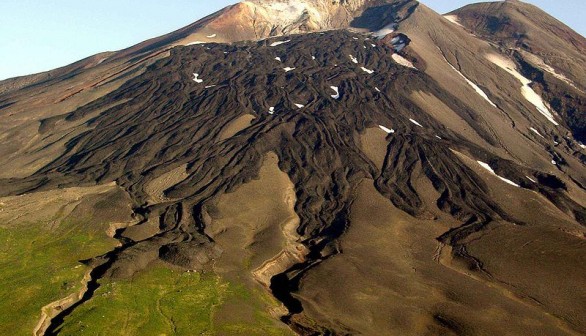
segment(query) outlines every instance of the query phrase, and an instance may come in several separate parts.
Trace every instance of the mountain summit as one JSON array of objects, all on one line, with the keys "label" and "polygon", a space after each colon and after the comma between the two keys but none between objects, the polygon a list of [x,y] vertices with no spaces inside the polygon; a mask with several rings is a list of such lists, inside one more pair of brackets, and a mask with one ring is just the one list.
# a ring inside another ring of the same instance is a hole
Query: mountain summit
[{"label": "mountain summit", "polygon": [[390,7],[395,8],[417,6],[415,1],[401,1],[351,0],[347,1],[305,0],[252,0],[241,2],[229,7],[179,31],[166,36],[167,39],[172,39],[174,44],[185,44],[203,42],[231,42],[249,40],[257,40],[270,37],[337,29],[354,28],[363,30],[383,28],[390,19],[384,9]]},{"label": "mountain summit", "polygon": [[177,31],[117,52],[103,53],[54,71],[0,82],[0,221],[2,298],[0,333],[46,335],[121,334],[320,335],[577,335],[586,333],[586,271],[586,172],[585,123],[584,38],[533,6],[514,1],[471,5],[442,16],[417,1],[256,1],[239,2]]}]

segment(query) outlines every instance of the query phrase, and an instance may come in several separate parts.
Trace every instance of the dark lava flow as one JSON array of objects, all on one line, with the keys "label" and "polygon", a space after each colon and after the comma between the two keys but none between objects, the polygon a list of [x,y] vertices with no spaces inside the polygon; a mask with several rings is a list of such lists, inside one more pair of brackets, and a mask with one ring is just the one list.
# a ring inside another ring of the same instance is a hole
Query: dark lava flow
[{"label": "dark lava flow", "polygon": [[[272,292],[291,311],[285,322],[304,311],[301,303],[292,296],[303,273],[337,251],[336,240],[344,231],[352,192],[364,178],[374,179],[377,190],[399,208],[416,217],[427,218],[421,198],[411,183],[418,163],[438,194],[437,206],[461,222],[462,226],[438,238],[455,247],[470,234],[484,228],[487,221],[503,219],[517,223],[491,199],[484,184],[473,171],[465,166],[450,148],[505,170],[511,180],[546,195],[556,191],[549,186],[523,185],[524,177],[539,174],[501,159],[469,142],[458,133],[447,128],[411,102],[409,97],[413,90],[424,91],[440,99],[474,129],[489,145],[497,142],[476,113],[423,73],[397,64],[392,59],[393,47],[346,31],[333,31],[322,34],[311,34],[287,37],[290,42],[270,48],[271,41],[244,42],[231,45],[209,44],[174,48],[169,57],[159,61],[115,91],[71,113],[43,122],[47,130],[57,121],[65,123],[87,117],[90,129],[69,142],[65,153],[30,177],[18,180],[0,180],[2,194],[16,194],[38,190],[115,181],[129,193],[145,218],[159,217],[161,232],[141,242],[124,241],[122,246],[105,255],[106,262],[95,268],[83,299],[53,319],[47,335],[55,335],[66,317],[95,293],[102,277],[129,277],[150,261],[141,259],[145,251],[156,251],[160,258],[186,268],[198,266],[190,257],[201,251],[214,255],[214,242],[203,234],[208,206],[220,196],[257,177],[264,155],[271,151],[279,156],[280,167],[294,183],[297,199],[295,210],[300,218],[299,232],[311,252],[308,261],[274,277],[271,286]],[[397,131],[386,138],[389,142],[383,168],[379,170],[360,148],[358,135],[380,124]],[[153,178],[187,163],[189,177],[165,192],[170,201],[149,206],[144,188]],[[247,113],[256,117],[250,126],[225,141],[219,141],[221,132],[230,122]],[[568,213],[577,214],[585,210],[559,192],[552,202]],[[312,326],[296,325],[294,329],[310,334]],[[116,102],[125,102],[100,113],[95,112]],[[340,97],[336,100],[331,86],[339,87]],[[425,127],[415,126],[409,119],[416,120]],[[353,63],[348,55],[353,55],[360,64]],[[203,83],[193,81],[196,72]],[[361,67],[375,71],[368,74]],[[300,110],[295,104],[305,105]]]}]

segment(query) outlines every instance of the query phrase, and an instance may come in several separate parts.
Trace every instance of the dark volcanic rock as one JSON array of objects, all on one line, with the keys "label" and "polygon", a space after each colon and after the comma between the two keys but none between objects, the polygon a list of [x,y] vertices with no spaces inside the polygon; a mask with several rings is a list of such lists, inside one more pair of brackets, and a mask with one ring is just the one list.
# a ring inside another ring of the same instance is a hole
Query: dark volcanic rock
[{"label": "dark volcanic rock", "polygon": [[[512,16],[472,13],[461,11],[463,25],[500,44],[502,54],[513,54],[522,74],[534,81],[533,88],[548,100],[564,121],[560,127],[537,125],[544,117],[518,102],[520,84],[513,78],[494,83],[488,60],[477,61],[448,42],[465,31],[447,35],[455,28],[444,19],[435,34],[425,33],[424,20],[409,23],[414,36],[398,31],[378,40],[366,33],[340,30],[229,44],[211,43],[171,48],[170,53],[107,94],[83,106],[42,119],[38,126],[38,138],[46,139],[67,129],[65,148],[33,174],[22,178],[0,179],[0,196],[115,181],[132,196],[138,233],[156,231],[144,239],[132,239],[121,231],[115,234],[123,245],[96,260],[101,261],[91,280],[93,293],[100,277],[129,278],[159,259],[186,270],[205,270],[223,251],[204,229],[216,212],[215,203],[219,197],[258,177],[266,153],[276,153],[280,167],[295,185],[295,211],[301,221],[296,229],[309,253],[306,260],[273,277],[269,289],[290,310],[283,320],[302,335],[358,333],[346,326],[315,323],[306,314],[298,296],[304,276],[319,264],[343,252],[341,241],[353,223],[350,219],[358,188],[365,179],[375,184],[376,192],[415,221],[426,220],[434,225],[449,217],[450,224],[430,240],[439,245],[438,261],[443,247],[470,271],[495,281],[484,262],[469,253],[469,244],[502,227],[526,227],[534,216],[507,204],[515,195],[533,196],[534,207],[547,201],[558,220],[586,225],[586,211],[579,200],[586,177],[575,139],[584,140],[584,98],[579,79],[574,86],[531,64],[522,53],[505,50],[512,44],[528,52],[538,52],[531,45],[531,33]],[[413,1],[374,1],[347,24],[353,28],[376,30],[406,20],[422,6]],[[162,202],[152,202],[147,191],[149,184],[170,170],[186,166],[186,178],[165,189]],[[390,132],[379,134],[384,158],[375,161],[362,146],[364,135],[381,125]],[[136,58],[175,41],[171,35],[122,51]],[[446,330],[458,333],[466,328],[450,315],[433,313],[429,319]],[[228,137],[223,136],[226,127],[243,115],[255,116],[249,126]],[[213,15],[179,34],[183,38],[215,19]],[[518,194],[490,184],[485,177],[517,187]],[[488,77],[486,87],[470,90],[473,77]],[[13,108],[12,97],[0,97],[0,111]],[[397,51],[417,67],[413,68],[392,59]],[[25,79],[0,87],[7,92],[24,85]],[[444,78],[459,79],[461,84],[454,92]],[[465,100],[483,88],[486,97]],[[422,35],[428,37],[432,47],[421,48]],[[438,62],[455,77],[440,75]],[[64,317],[62,313],[51,328],[55,329]],[[490,169],[483,169],[477,163],[485,161]],[[507,297],[517,297],[516,292],[507,292]],[[535,154],[520,157],[524,150]],[[420,48],[413,52],[410,43]],[[455,293],[440,293],[451,298]],[[425,8],[418,15],[427,16]]]}]

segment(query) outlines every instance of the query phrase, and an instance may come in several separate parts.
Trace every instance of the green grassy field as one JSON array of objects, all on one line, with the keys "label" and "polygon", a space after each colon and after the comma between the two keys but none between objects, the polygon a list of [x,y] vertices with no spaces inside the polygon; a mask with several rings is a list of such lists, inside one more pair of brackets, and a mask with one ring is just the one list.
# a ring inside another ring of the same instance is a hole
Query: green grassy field
[{"label": "green grassy field", "polygon": [[[105,254],[120,243],[106,234],[110,225],[131,222],[129,200],[121,191],[102,186],[93,189],[65,190],[3,199],[0,206],[0,336],[32,335],[40,319],[43,307],[81,292],[82,281],[90,269],[79,261]],[[102,279],[94,297],[77,308],[65,320],[59,331],[63,335],[292,335],[291,331],[268,312],[280,306],[269,292],[253,281],[249,269],[230,277],[209,272],[205,274],[189,273],[170,267],[162,262],[158,262],[139,272],[133,278],[121,280]]]},{"label": "green grassy field", "polygon": [[[266,311],[267,306],[274,303],[268,294],[258,290],[251,291],[247,286],[224,282],[216,274],[187,273],[158,266],[142,272],[131,280],[121,280],[114,282],[103,280],[93,299],[76,309],[64,322],[60,335],[289,335],[290,331],[277,323]],[[116,245],[116,241],[106,236],[104,225],[88,226],[86,222],[62,222],[57,230],[50,231],[33,224],[11,228],[0,228],[0,321],[0,335],[30,335],[38,322],[42,307],[80,290],[82,277],[89,269],[78,261],[90,258],[110,250]],[[222,309],[221,315],[226,316],[244,305],[247,316],[246,321],[218,316],[215,312]]]},{"label": "green grassy field", "polygon": [[268,315],[260,310],[254,313],[254,320],[244,324],[224,323],[215,318],[215,312],[227,302],[234,300],[244,300],[249,301],[257,299],[242,286],[237,286],[221,281],[219,277],[210,273],[205,274],[174,271],[160,266],[156,266],[136,276],[131,280],[120,280],[115,282],[103,281],[94,298],[80,307],[66,319],[60,333],[62,335],[281,335],[288,334],[287,330],[275,326],[275,322]]},{"label": "green grassy field", "polygon": [[78,261],[109,252],[118,242],[105,234],[105,225],[90,225],[82,220],[74,222],[61,222],[57,229],[50,230],[37,223],[7,228],[0,228],[0,298],[0,335],[31,335],[40,317],[42,307],[52,302],[79,291],[82,285],[81,281],[88,269]]},{"label": "green grassy field", "polygon": [[[153,268],[147,272],[143,272],[132,280],[102,283],[100,288],[96,292],[94,298],[77,309],[70,317],[66,318],[61,334],[66,335],[168,335],[176,333],[181,334],[185,329],[194,328],[204,331],[211,330],[210,310],[219,303],[226,288],[219,285],[215,278],[202,278],[196,273],[181,273],[162,268]],[[175,314],[172,311],[180,309],[181,313]]]}]

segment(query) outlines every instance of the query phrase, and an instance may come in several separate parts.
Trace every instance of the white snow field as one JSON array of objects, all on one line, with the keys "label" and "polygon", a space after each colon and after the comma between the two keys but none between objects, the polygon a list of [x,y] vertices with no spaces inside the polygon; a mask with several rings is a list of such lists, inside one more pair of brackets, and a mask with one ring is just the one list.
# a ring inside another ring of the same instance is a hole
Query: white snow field
[{"label": "white snow field", "polygon": [[369,74],[373,74],[374,72],[374,70],[371,70],[364,67],[361,67],[361,69],[365,72]]},{"label": "white snow field", "polygon": [[390,129],[384,126],[380,125],[379,124],[379,128],[388,134],[392,134],[396,132],[395,131],[394,129]]},{"label": "white snow field", "polygon": [[519,80],[522,84],[521,93],[526,100],[536,107],[536,109],[552,123],[557,126],[560,125],[555,120],[553,115],[546,104],[540,96],[529,86],[532,82],[517,71],[514,62],[496,54],[489,54],[485,57],[494,64],[498,66]]},{"label": "white snow field", "polygon": [[503,181],[507,183],[516,187],[520,187],[520,186],[512,181],[500,176],[496,174],[489,164],[486,163],[481,161],[477,161],[479,165],[481,165],[484,169],[488,171],[493,175],[497,177]]},{"label": "white snow field", "polygon": [[392,59],[397,63],[400,65],[417,70],[417,69],[413,64],[413,63],[402,56],[396,53],[395,52],[392,56]]},{"label": "white snow field", "polygon": [[284,41],[279,41],[271,43],[270,46],[273,47],[283,44],[288,43],[292,40],[286,40]]},{"label": "white snow field", "polygon": [[448,60],[444,58],[445,60],[451,68],[459,74],[467,83],[469,85],[484,99],[491,105],[496,108],[497,106],[490,99],[486,93],[479,87],[473,82],[464,75],[451,64]]},{"label": "white snow field", "polygon": [[193,79],[194,82],[198,83],[202,83],[203,81],[203,80],[199,78],[199,74],[197,73],[193,73],[194,78]]},{"label": "white snow field", "polygon": [[396,27],[396,23],[392,23],[388,25],[377,31],[373,33],[372,32],[372,36],[378,39],[381,39],[390,34],[394,32]]},{"label": "white snow field", "polygon": [[418,126],[423,128],[423,127],[420,123],[413,119],[409,119],[410,122]]},{"label": "white snow field", "polygon": [[335,94],[333,95],[330,96],[335,99],[339,99],[340,97],[339,88],[335,86],[331,86],[330,88],[335,91]]}]

